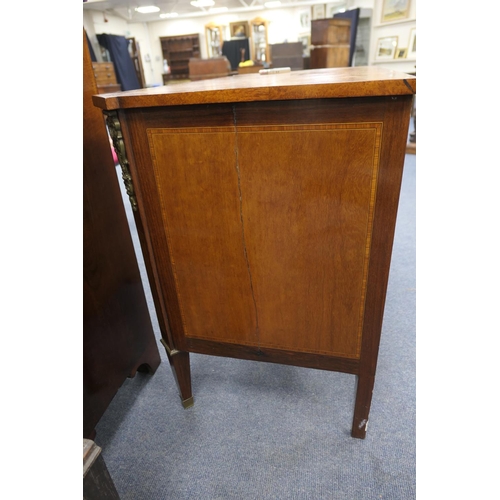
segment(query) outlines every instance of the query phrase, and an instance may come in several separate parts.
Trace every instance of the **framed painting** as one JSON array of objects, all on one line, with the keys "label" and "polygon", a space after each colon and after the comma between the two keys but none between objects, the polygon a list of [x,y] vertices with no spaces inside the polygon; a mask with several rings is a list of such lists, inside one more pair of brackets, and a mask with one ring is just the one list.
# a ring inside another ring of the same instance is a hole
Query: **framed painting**
[{"label": "framed painting", "polygon": [[395,58],[396,51],[398,42],[398,37],[396,36],[387,37],[379,38],[377,43],[375,59],[378,61],[391,60]]},{"label": "framed painting", "polygon": [[311,13],[309,10],[305,10],[300,12],[299,17],[300,21],[300,25],[301,31],[308,30],[312,29],[311,28]]},{"label": "framed painting", "polygon": [[323,19],[325,18],[325,4],[316,4],[311,7],[311,18],[312,20]]},{"label": "framed painting", "polygon": [[383,0],[382,5],[382,11],[381,22],[384,23],[403,20],[409,18],[410,8],[410,0]]},{"label": "framed painting", "polygon": [[407,55],[407,48],[397,48],[396,51],[395,55],[395,59],[405,59]]},{"label": "framed painting", "polygon": [[408,48],[408,58],[416,59],[416,27],[414,27],[410,30],[410,34]]},{"label": "framed painting", "polygon": [[250,34],[250,27],[248,21],[238,21],[229,23],[230,30],[230,34],[231,38],[249,38]]}]

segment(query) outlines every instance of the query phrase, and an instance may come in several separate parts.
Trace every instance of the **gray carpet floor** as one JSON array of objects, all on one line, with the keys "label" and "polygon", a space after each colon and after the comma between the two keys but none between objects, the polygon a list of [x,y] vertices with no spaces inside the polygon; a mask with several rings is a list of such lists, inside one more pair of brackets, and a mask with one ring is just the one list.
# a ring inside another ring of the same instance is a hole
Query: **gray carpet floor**
[{"label": "gray carpet floor", "polygon": [[[416,396],[415,392],[416,296],[416,232],[415,227],[416,155],[406,155],[405,165],[373,399],[366,440],[350,438],[356,382],[353,375],[279,365],[191,354],[192,382],[195,405],[186,411],[182,408],[163,346],[158,342],[162,362],[154,376],[138,373],[135,378],[126,380],[98,425],[95,441],[102,449],[102,454],[121,498],[133,500],[226,500],[308,499],[363,500],[384,499],[399,500],[416,499]],[[159,328],[153,317],[156,338],[160,338]],[[134,244],[138,247],[137,236],[132,225]],[[150,292],[146,285],[147,300],[152,303]],[[141,273],[145,267],[139,254]],[[127,212],[131,219],[130,205],[126,202]]]}]

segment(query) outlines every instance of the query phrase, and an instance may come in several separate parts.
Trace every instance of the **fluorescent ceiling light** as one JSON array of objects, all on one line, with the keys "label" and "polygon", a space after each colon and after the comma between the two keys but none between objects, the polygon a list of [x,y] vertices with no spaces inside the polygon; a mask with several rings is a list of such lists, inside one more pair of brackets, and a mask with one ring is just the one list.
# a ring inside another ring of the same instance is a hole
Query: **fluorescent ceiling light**
[{"label": "fluorescent ceiling light", "polygon": [[179,14],[175,12],[171,12],[173,13],[164,13],[159,15],[160,18],[170,18],[177,17]]},{"label": "fluorescent ceiling light", "polygon": [[160,10],[160,8],[156,6],[141,6],[143,7],[139,7],[135,8],[135,11],[145,14],[148,13],[152,13],[159,12]]},{"label": "fluorescent ceiling light", "polygon": [[195,1],[191,1],[190,4],[195,7],[210,7],[214,5],[215,4],[214,0],[193,0]]},{"label": "fluorescent ceiling light", "polygon": [[217,13],[229,11],[227,7],[218,7],[216,8],[210,8],[209,11],[211,13]]},{"label": "fluorescent ceiling light", "polygon": [[281,1],[277,0],[275,1],[266,2],[265,4],[264,4],[266,8],[270,8],[277,7],[281,5]]}]

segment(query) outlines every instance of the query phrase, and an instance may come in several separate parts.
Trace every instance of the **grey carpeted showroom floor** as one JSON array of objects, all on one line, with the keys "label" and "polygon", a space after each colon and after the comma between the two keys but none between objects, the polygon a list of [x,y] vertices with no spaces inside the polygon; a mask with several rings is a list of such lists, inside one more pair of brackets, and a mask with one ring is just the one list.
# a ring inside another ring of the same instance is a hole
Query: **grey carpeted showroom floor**
[{"label": "grey carpeted showroom floor", "polygon": [[[415,499],[416,495],[416,408],[415,383],[416,283],[415,258],[416,234],[415,225],[416,155],[406,155],[405,165],[375,386],[366,440],[351,439],[350,431],[355,391],[355,376],[325,371],[191,354],[192,382],[195,405],[186,411],[182,408],[163,346],[158,342],[162,362],[154,376],[138,373],[135,378],[126,380],[98,425],[95,441],[102,449],[102,454],[121,498],[133,500],[223,500],[227,499],[250,500],[327,500]],[[156,337],[160,338],[158,324],[153,320]],[[134,243],[138,246],[137,235],[133,233]],[[147,297],[151,304],[150,292],[146,286]],[[130,218],[130,204],[125,203]]]}]

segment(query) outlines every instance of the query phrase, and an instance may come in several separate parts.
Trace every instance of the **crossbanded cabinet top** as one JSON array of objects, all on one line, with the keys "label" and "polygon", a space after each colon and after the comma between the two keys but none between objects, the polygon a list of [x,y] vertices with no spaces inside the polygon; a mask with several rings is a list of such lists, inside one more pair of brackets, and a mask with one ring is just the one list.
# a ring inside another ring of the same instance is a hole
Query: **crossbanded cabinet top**
[{"label": "crossbanded cabinet top", "polygon": [[410,95],[416,93],[416,76],[383,68],[366,66],[365,67],[331,68],[295,71],[262,75],[257,73],[231,76],[121,92],[93,95],[93,104],[104,110],[110,110],[151,107],[264,101],[273,101],[298,99],[337,98]]}]

